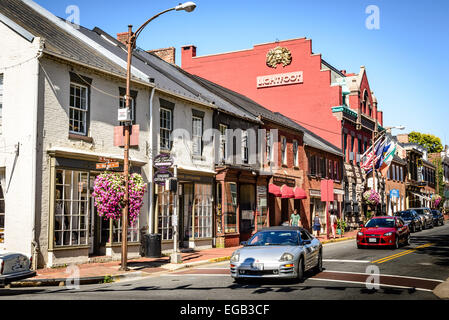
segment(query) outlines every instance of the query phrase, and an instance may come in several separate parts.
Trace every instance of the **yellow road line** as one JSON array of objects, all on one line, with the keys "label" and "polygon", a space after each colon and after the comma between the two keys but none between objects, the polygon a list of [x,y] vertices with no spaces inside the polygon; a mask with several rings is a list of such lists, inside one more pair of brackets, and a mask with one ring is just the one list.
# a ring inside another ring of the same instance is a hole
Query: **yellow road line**
[{"label": "yellow road line", "polygon": [[422,245],[410,250],[408,250],[392,255],[385,257],[371,262],[374,263],[381,264],[388,261],[407,255],[416,251],[419,249],[428,247],[434,245],[433,243],[429,243]]}]

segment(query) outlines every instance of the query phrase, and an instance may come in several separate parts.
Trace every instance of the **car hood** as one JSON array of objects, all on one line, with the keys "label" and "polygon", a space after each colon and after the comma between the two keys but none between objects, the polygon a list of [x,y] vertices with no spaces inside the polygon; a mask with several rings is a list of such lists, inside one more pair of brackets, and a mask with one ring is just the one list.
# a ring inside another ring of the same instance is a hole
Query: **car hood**
[{"label": "car hood", "polygon": [[239,249],[240,257],[240,261],[244,261],[248,259],[261,260],[267,260],[280,259],[284,253],[289,253],[294,254],[303,247],[297,246],[256,246],[252,247],[250,246]]},{"label": "car hood", "polygon": [[368,234],[378,235],[382,235],[389,232],[395,232],[395,228],[389,228],[385,227],[383,228],[364,228],[362,231],[363,233]]}]

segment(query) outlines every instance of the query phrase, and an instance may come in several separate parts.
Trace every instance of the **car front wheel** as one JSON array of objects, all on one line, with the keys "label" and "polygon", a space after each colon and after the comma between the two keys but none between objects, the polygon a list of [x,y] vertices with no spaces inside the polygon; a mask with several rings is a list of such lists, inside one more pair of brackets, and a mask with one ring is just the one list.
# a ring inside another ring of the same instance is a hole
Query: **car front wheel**
[{"label": "car front wheel", "polygon": [[397,234],[395,237],[395,240],[394,249],[398,249],[399,247],[399,238]]},{"label": "car front wheel", "polygon": [[319,253],[318,260],[317,264],[314,270],[316,274],[321,273],[323,270],[322,259],[323,261],[322,256],[322,252],[320,251]]},{"label": "car front wheel", "polygon": [[296,278],[298,282],[302,283],[304,280],[304,266],[303,259],[301,256],[298,262],[297,271],[297,278]]}]

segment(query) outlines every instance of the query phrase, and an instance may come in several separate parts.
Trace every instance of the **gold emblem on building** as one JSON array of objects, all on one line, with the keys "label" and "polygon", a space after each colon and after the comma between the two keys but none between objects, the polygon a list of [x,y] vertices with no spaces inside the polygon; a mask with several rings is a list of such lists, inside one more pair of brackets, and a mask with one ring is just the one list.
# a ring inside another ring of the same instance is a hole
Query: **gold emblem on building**
[{"label": "gold emblem on building", "polygon": [[278,65],[281,64],[285,67],[291,64],[292,60],[291,52],[287,49],[279,46],[269,51],[267,55],[267,66],[268,66],[272,68],[277,68]]}]

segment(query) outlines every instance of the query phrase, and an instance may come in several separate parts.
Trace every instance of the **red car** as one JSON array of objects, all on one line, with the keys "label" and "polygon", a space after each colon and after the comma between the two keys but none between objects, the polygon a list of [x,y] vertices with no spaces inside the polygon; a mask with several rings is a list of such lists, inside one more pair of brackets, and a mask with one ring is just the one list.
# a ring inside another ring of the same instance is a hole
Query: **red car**
[{"label": "red car", "polygon": [[402,244],[406,245],[410,244],[410,231],[408,225],[399,217],[383,216],[385,217],[375,217],[368,221],[365,225],[361,225],[361,229],[357,235],[357,247],[359,248],[378,246],[385,246],[392,247],[396,249]]}]

